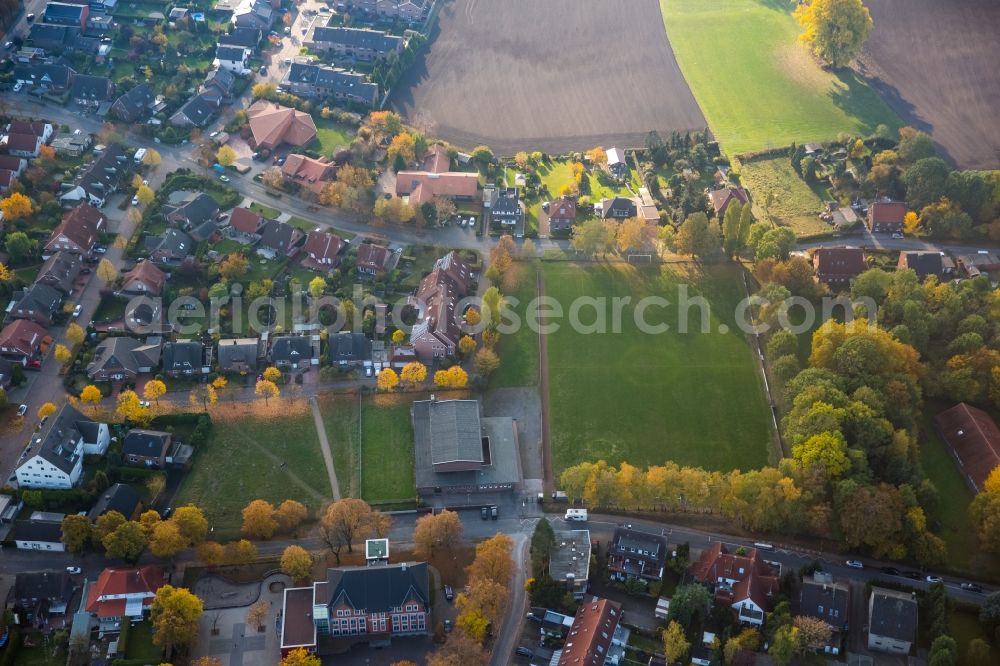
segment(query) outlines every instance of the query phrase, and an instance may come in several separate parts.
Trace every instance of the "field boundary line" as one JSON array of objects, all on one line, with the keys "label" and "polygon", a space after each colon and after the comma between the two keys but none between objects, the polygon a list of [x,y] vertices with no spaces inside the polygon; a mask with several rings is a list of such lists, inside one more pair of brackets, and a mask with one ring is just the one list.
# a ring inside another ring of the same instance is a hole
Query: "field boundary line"
[{"label": "field boundary line", "polygon": [[[550,429],[549,379],[548,362],[548,356],[546,335],[538,335],[539,355],[539,379],[538,383],[541,401],[542,450],[543,456],[543,482],[548,492],[555,489],[555,480],[553,476]],[[536,267],[536,294],[537,298],[543,298],[545,294],[543,271]]]},{"label": "field boundary line", "polygon": [[337,501],[341,499],[341,494],[329,442],[326,434],[325,425],[315,396],[310,396],[309,401],[320,446],[329,479],[333,500]]}]

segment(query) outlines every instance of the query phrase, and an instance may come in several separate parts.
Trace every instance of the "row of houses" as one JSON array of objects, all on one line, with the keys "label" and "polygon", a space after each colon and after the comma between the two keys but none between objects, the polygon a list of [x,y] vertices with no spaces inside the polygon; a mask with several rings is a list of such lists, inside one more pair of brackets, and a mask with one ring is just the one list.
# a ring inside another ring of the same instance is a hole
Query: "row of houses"
[{"label": "row of houses", "polygon": [[377,18],[403,21],[412,25],[422,21],[426,18],[432,4],[433,0],[347,0],[337,5],[342,7],[353,17],[358,17],[359,12],[370,19]]},{"label": "row of houses", "polygon": [[[864,249],[849,247],[837,247],[835,248],[819,248],[812,253],[812,260],[816,280],[831,287],[842,287],[848,285],[858,276],[869,268]],[[942,280],[955,273],[955,262],[939,251],[904,251],[899,254],[896,270],[913,270],[920,281],[932,276]]]},{"label": "row of houses", "polygon": [[60,57],[17,63],[14,68],[13,77],[16,83],[35,88],[38,92],[58,94],[68,93],[70,99],[80,106],[97,109],[105,104],[110,104],[115,98],[115,84],[109,77],[80,74],[64,59]]}]

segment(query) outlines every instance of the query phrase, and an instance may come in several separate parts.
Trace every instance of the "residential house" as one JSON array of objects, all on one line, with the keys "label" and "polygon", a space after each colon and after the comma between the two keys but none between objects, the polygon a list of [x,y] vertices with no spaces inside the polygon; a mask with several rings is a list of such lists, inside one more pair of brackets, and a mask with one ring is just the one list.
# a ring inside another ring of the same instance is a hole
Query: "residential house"
[{"label": "residential house", "polygon": [[0,355],[9,360],[18,363],[23,367],[39,367],[46,351],[52,340],[45,328],[30,320],[20,319],[5,326],[0,332]]},{"label": "residential house", "polygon": [[256,338],[244,338],[242,339],[233,339],[219,340],[216,355],[219,371],[228,374],[238,373],[243,374],[251,374],[257,372],[260,360],[264,355],[260,349],[260,340]]},{"label": "residential house", "polygon": [[412,402],[411,414],[414,436],[415,475],[417,491],[420,496],[462,495],[513,491],[520,483],[520,472],[517,462],[516,438],[513,419],[506,417],[481,417],[479,403],[475,400],[440,400],[432,399]]},{"label": "residential house", "polygon": [[90,378],[97,381],[133,381],[141,374],[148,374],[159,365],[161,351],[158,338],[145,342],[129,337],[108,337],[98,344],[93,359],[87,366],[87,373]]},{"label": "residential house", "polygon": [[172,433],[141,429],[131,429],[122,443],[122,459],[129,466],[143,466],[149,468],[163,469],[166,465],[166,459],[173,443]]},{"label": "residential house", "polygon": [[61,307],[65,296],[57,290],[47,285],[36,283],[23,290],[15,291],[7,308],[7,315],[6,319],[7,323],[20,319],[29,320],[44,327],[53,325],[56,316],[61,313]]},{"label": "residential house", "polygon": [[490,210],[491,221],[493,225],[499,225],[502,229],[509,230],[521,229],[519,233],[523,234],[524,211],[519,196],[518,188],[501,188]]},{"label": "residential house", "polygon": [[[118,27],[112,16],[103,14],[93,14],[88,18],[87,25],[87,33],[90,35],[104,35]],[[91,2],[92,11],[94,8],[97,2]],[[114,4],[116,0],[111,0],[111,4]]]},{"label": "residential house", "polygon": [[275,336],[271,345],[270,354],[271,363],[277,368],[301,369],[319,365],[320,359],[320,339],[318,335],[283,335]]},{"label": "residential house", "polygon": [[353,333],[348,330],[329,335],[328,344],[331,365],[344,369],[350,367],[360,367],[363,363],[372,359],[371,341],[362,333]]},{"label": "residential house", "polygon": [[571,230],[575,223],[577,214],[577,206],[574,200],[565,197],[561,197],[549,203],[548,211],[550,232]]},{"label": "residential house", "polygon": [[328,271],[340,264],[340,254],[347,244],[337,236],[320,231],[310,231],[303,247],[303,251],[307,256],[302,261],[303,266],[312,270],[323,271]]},{"label": "residential house", "polygon": [[606,150],[607,166],[608,173],[618,180],[624,180],[628,173],[628,166],[625,154],[623,150],[615,147]]},{"label": "residential house", "polygon": [[276,16],[275,8],[266,0],[241,0],[233,10],[231,22],[237,27],[247,27],[264,31],[269,30]]},{"label": "residential house", "polygon": [[57,155],[77,157],[81,156],[93,145],[93,139],[92,135],[76,130],[74,133],[56,138],[50,143]]},{"label": "residential house", "polygon": [[233,98],[237,76],[231,70],[218,68],[210,71],[206,76],[206,78],[201,87],[201,96],[210,103],[216,104],[220,104],[228,102]]},{"label": "residential house", "polygon": [[47,62],[35,62],[19,63],[15,65],[13,77],[16,81],[26,85],[37,87],[40,91],[58,93],[68,90],[72,86],[76,73],[65,61],[58,60]]},{"label": "residential house", "polygon": [[247,208],[241,207],[237,207],[232,210],[229,220],[230,228],[234,231],[249,236],[256,236],[264,222],[263,216]]},{"label": "residential house", "polygon": [[759,626],[763,624],[766,612],[771,610],[773,601],[779,590],[779,576],[765,561],[756,548],[731,552],[720,542],[714,542],[708,549],[704,550],[698,560],[691,566],[690,570],[695,580],[705,583],[714,589],[716,603],[731,607],[740,623]]},{"label": "residential house", "polygon": [[8,154],[20,157],[30,158],[34,158],[38,156],[41,147],[43,144],[42,138],[33,134],[23,133],[9,133],[4,138],[3,145]]},{"label": "residential house", "polygon": [[134,267],[123,275],[122,285],[118,293],[127,296],[147,296],[156,297],[161,295],[166,281],[166,275],[149,260],[140,260]]},{"label": "residential house", "polygon": [[106,148],[80,176],[75,186],[65,188],[60,198],[63,203],[87,202],[96,207],[103,207],[110,196],[116,192],[132,171],[133,164],[132,155],[126,154],[122,146],[115,144]]},{"label": "residential house", "polygon": [[337,170],[337,165],[326,158],[314,158],[298,154],[289,154],[281,167],[282,173],[287,182],[294,183],[311,192],[314,196],[318,197],[327,184],[335,181]]},{"label": "residential house", "polygon": [[370,243],[362,243],[358,249],[355,267],[359,273],[372,276],[377,276],[387,271],[394,253],[386,247]]},{"label": "residential house", "polygon": [[455,355],[462,330],[458,318],[465,312],[456,312],[457,303],[471,293],[473,278],[471,271],[453,250],[437,261],[431,273],[424,277],[417,290],[413,303],[419,309],[418,320],[411,331],[410,341],[419,357],[425,361]]},{"label": "residential house", "polygon": [[107,568],[102,571],[96,582],[88,586],[84,609],[97,619],[99,632],[106,634],[120,631],[124,622],[141,621],[149,609],[157,590],[168,582],[168,578],[158,565],[146,565],[138,568]]},{"label": "residential house", "polygon": [[68,3],[58,2],[48,2],[45,7],[43,15],[44,19],[44,23],[51,24],[78,27],[81,33],[86,33],[87,23],[90,12],[89,6],[85,4]]},{"label": "residential house", "polygon": [[813,264],[816,280],[830,286],[842,286],[847,285],[859,275],[868,269],[863,249],[858,248],[820,248],[813,253]]},{"label": "residential house", "polygon": [[431,202],[436,195],[455,200],[471,200],[477,197],[479,190],[478,173],[452,172],[438,173],[423,171],[399,171],[396,176],[396,195],[402,197],[408,197],[408,201],[411,205],[418,206],[426,202]]},{"label": "residential house", "polygon": [[93,422],[67,403],[33,435],[32,446],[33,451],[18,464],[15,475],[19,486],[25,488],[54,489],[68,489],[74,487],[80,480],[84,455],[104,455],[110,443],[110,434],[107,424]]},{"label": "residential house", "polygon": [[43,143],[47,143],[52,139],[54,132],[53,124],[42,122],[36,122],[17,120],[13,120],[8,125],[7,129],[8,133],[21,134],[29,134],[40,137]]},{"label": "residential house", "polygon": [[189,232],[194,241],[204,241],[218,230],[214,220],[219,211],[219,206],[215,199],[206,193],[199,193],[177,206],[163,206],[163,213],[168,222]]},{"label": "residential house", "polygon": [[214,116],[218,111],[222,103],[220,99],[199,93],[193,96],[168,119],[171,125],[182,127],[204,127]]},{"label": "residential house", "polygon": [[744,188],[738,187],[728,187],[716,190],[712,190],[709,194],[710,203],[718,219],[723,218],[728,207],[734,201],[738,203],[742,206],[749,202],[749,194]]},{"label": "residential house", "polygon": [[812,617],[827,623],[834,629],[834,633],[824,650],[836,655],[839,650],[840,636],[846,633],[849,627],[849,621],[851,589],[848,582],[835,582],[831,574],[818,571],[811,576],[803,578],[800,589],[799,600],[799,615]]},{"label": "residential house", "polygon": [[155,263],[166,265],[174,265],[182,263],[190,256],[194,245],[192,238],[187,234],[177,229],[169,228],[160,236],[149,239],[149,260]]},{"label": "residential house", "polygon": [[251,52],[249,48],[226,45],[218,45],[216,51],[216,55],[213,61],[213,67],[227,70],[235,74],[244,74],[249,73],[248,64]]},{"label": "residential house", "polygon": [[47,259],[43,264],[35,280],[36,283],[47,285],[56,289],[65,295],[72,293],[74,283],[79,274],[82,267],[80,255],[65,251],[58,251]]},{"label": "residential house", "polygon": [[10,599],[15,612],[20,614],[30,623],[43,622],[51,615],[64,615],[74,592],[74,586],[68,572],[62,568],[58,570],[32,571],[28,572],[23,571],[16,573]]},{"label": "residential house", "polygon": [[918,605],[914,594],[872,586],[868,604],[869,623],[867,649],[902,655],[909,654],[916,639],[918,624]]},{"label": "residential house", "polygon": [[914,271],[921,282],[930,276],[941,278],[945,275],[946,270],[941,252],[933,251],[904,251],[900,253],[897,265],[897,270],[909,269]]},{"label": "residential house", "polygon": [[608,219],[620,221],[637,216],[637,205],[633,199],[618,196],[611,199],[603,199],[597,206],[602,219]]},{"label": "residential house", "polygon": [[310,115],[290,107],[286,107],[264,100],[259,100],[246,111],[252,136],[252,145],[259,148],[272,150],[283,144],[294,146],[304,146],[316,139],[316,127]]},{"label": "residential house", "polygon": [[332,98],[339,101],[348,101],[372,107],[377,104],[379,97],[379,86],[369,80],[365,74],[320,64],[293,62],[289,67],[282,81],[282,86],[291,93],[299,96],[326,99]]},{"label": "residential house", "polygon": [[331,54],[335,59],[361,61],[371,61],[386,57],[392,53],[400,53],[405,45],[404,38],[376,30],[342,27],[314,26],[304,40],[304,45],[312,50]]},{"label": "residential house", "polygon": [[441,144],[431,144],[422,158],[422,166],[423,170],[431,173],[444,173],[449,171],[450,167],[450,156],[446,147]]},{"label": "residential house", "polygon": [[314,582],[311,587],[285,589],[281,614],[281,655],[299,647],[314,652],[319,636],[327,636],[347,641],[367,642],[375,646],[386,646],[394,638],[409,636],[425,636],[430,629],[430,589],[426,563],[397,563],[363,567],[341,567],[328,569],[326,580]]},{"label": "residential house", "polygon": [[623,614],[622,607],[620,603],[597,597],[591,597],[583,601],[578,608],[564,645],[558,656],[553,653],[552,662],[558,666],[601,666],[620,663],[624,656],[624,646],[627,641],[627,634],[623,634],[620,624]]},{"label": "residential house", "polygon": [[260,238],[257,250],[258,254],[274,256],[294,256],[300,249],[299,245],[305,234],[301,230],[286,223],[275,220],[267,220],[259,230]]},{"label": "residential house", "polygon": [[17,549],[59,552],[65,552],[66,548],[61,539],[61,524],[64,514],[58,513],[50,513],[37,511],[32,513],[29,519],[14,521],[14,540]]},{"label": "residential house", "polygon": [[[5,169],[0,169],[0,193],[8,192],[12,186],[16,181],[16,177],[13,171]],[[2,220],[0,220],[0,230],[2,230]]]},{"label": "residential house", "polygon": [[353,17],[359,10],[371,18],[397,19],[412,24],[422,21],[425,17],[432,3],[427,0],[346,0],[346,5],[351,11]]},{"label": "residential house", "polygon": [[79,28],[74,28],[64,25],[36,22],[30,26],[28,34],[32,47],[41,49],[50,53],[58,53],[63,51],[68,42],[72,42],[73,37],[80,34]]},{"label": "residential house", "polygon": [[981,492],[991,471],[1000,466],[1000,429],[987,412],[962,402],[936,415],[934,420],[937,428],[952,454],[961,473],[974,493]]},{"label": "residential house", "polygon": [[243,27],[237,26],[232,28],[228,34],[220,35],[218,39],[218,44],[221,45],[241,47],[256,52],[263,37],[263,33],[261,29],[249,26]]},{"label": "residential house", "polygon": [[64,213],[60,223],[53,231],[42,249],[43,257],[48,257],[59,252],[66,252],[86,257],[90,256],[98,242],[100,236],[106,229],[107,217],[96,208],[85,201]]},{"label": "residential house", "polygon": [[84,106],[97,107],[114,99],[115,85],[109,77],[76,74],[72,88],[71,96],[78,104]]},{"label": "residential house", "polygon": [[140,497],[136,490],[127,484],[117,483],[104,490],[88,514],[88,518],[93,522],[103,515],[112,511],[118,512],[128,520],[138,519],[142,504]]},{"label": "residential house", "polygon": [[189,377],[208,374],[211,365],[205,361],[206,350],[202,342],[192,341],[165,342],[162,349],[163,373],[170,377]]},{"label": "residential house", "polygon": [[890,202],[875,202],[869,206],[866,225],[871,233],[902,233],[904,220],[908,208],[904,202]]},{"label": "residential house", "polygon": [[623,581],[632,578],[648,581],[657,581],[662,578],[667,557],[667,542],[663,536],[632,529],[628,527],[618,527],[608,547],[608,568],[613,579]]},{"label": "residential house", "polygon": [[141,83],[120,96],[112,105],[109,114],[114,118],[130,124],[134,124],[145,120],[150,114],[152,108],[155,104],[155,96],[149,85],[145,83]]},{"label": "residential house", "polygon": [[15,177],[20,176],[27,167],[28,161],[24,158],[8,155],[0,155],[0,170],[9,171]]},{"label": "residential house", "polygon": [[591,539],[589,530],[564,530],[554,532],[555,542],[549,556],[549,574],[552,579],[563,584],[568,592],[572,593],[576,601],[582,601],[587,591],[590,570],[591,552]]}]

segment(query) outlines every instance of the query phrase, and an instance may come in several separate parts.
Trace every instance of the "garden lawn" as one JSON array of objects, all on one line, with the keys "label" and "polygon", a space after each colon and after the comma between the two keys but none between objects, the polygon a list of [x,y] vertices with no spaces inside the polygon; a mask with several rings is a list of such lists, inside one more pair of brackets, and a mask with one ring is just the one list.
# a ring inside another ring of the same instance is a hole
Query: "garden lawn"
[{"label": "garden lawn", "polygon": [[163,661],[163,651],[152,643],[152,622],[147,620],[132,626],[128,633],[128,644],[126,648],[125,658],[131,660],[145,660],[150,663]]},{"label": "garden lawn", "polygon": [[349,147],[354,137],[354,129],[347,125],[326,119],[316,118],[315,122],[317,130],[317,140],[319,144],[319,150],[325,157],[331,157],[336,149]]},{"label": "garden lawn", "polygon": [[[496,350],[500,359],[500,366],[490,378],[489,384],[490,388],[525,386],[537,385],[538,378],[538,334],[527,326],[521,326],[516,332],[502,335]],[[511,303],[516,297],[518,304],[514,310],[521,312],[530,301],[536,297],[536,264],[532,262],[517,262],[514,268],[522,274],[518,287],[505,296]]]},{"label": "garden lawn", "polygon": [[319,397],[318,402],[323,418],[325,430],[330,447],[341,493],[345,497],[359,497],[359,466],[358,462],[359,452],[358,444],[359,430],[359,397],[355,394],[342,395],[338,394],[327,394]]},{"label": "garden lawn", "polygon": [[275,219],[282,213],[276,208],[270,207],[254,201],[250,206],[250,210],[268,219]]},{"label": "garden lawn", "polygon": [[239,405],[228,404],[213,411],[214,426],[209,441],[196,451],[192,469],[182,482],[177,501],[181,504],[192,503],[202,508],[215,531],[214,538],[220,540],[238,537],[241,523],[241,509],[258,497],[277,504],[286,499],[297,499],[314,511],[331,499],[331,490],[312,415],[305,400],[270,400],[268,405],[261,401]]},{"label": "garden lawn", "polygon": [[413,433],[410,415],[410,407],[413,400],[426,399],[426,395],[409,393],[401,395],[377,395],[364,397],[361,413],[362,425],[362,452],[361,497],[368,502],[411,501],[416,497],[414,463]]},{"label": "garden lawn", "polygon": [[[978,638],[990,643],[990,639],[979,622],[977,614],[966,610],[955,609],[950,613],[948,622],[949,633],[955,640],[958,646],[959,654],[958,664],[972,664],[967,658],[968,643]],[[1000,664],[1000,649],[991,644],[991,657],[986,663]]]},{"label": "garden lawn", "polygon": [[[611,332],[613,317],[607,314],[607,333],[586,334],[572,330],[567,315],[558,321],[560,329],[548,337],[550,424],[553,465],[556,479],[563,469],[578,462],[604,459],[613,465],[625,460],[639,467],[671,461],[715,470],[748,469],[766,465],[771,434],[768,407],[751,350],[743,334],[735,327],[734,312],[743,292],[739,267],[732,264],[643,268],[622,265],[543,263],[546,296],[556,297],[566,314],[577,297],[606,297],[605,311],[610,313],[612,297],[631,297],[631,304],[622,310],[620,334]],[[701,333],[700,308],[689,307],[689,333],[678,333],[678,307],[652,305],[644,315],[649,324],[666,323],[671,329],[661,334],[642,333],[634,323],[635,305],[644,296],[656,295],[677,304],[680,284],[688,284],[688,299],[700,295],[710,303],[710,333]],[[592,307],[583,308],[579,319],[585,324],[595,321]],[[717,332],[724,323],[728,333]]]},{"label": "garden lawn", "polygon": [[755,217],[759,219],[768,219],[764,211],[767,194],[771,193],[774,197],[767,210],[772,220],[776,223],[793,229],[798,237],[832,232],[833,228],[822,221],[817,215],[823,210],[824,202],[793,169],[788,158],[779,157],[771,159],[741,163],[739,172],[742,183],[753,195]]},{"label": "garden lawn", "polygon": [[832,139],[842,132],[869,134],[881,123],[895,131],[902,123],[872,88],[850,72],[838,75],[825,71],[797,39],[801,29],[791,15],[792,3],[771,0],[660,0],[660,7],[669,41],[680,67],[710,127],[726,151],[732,154],[791,144]]}]

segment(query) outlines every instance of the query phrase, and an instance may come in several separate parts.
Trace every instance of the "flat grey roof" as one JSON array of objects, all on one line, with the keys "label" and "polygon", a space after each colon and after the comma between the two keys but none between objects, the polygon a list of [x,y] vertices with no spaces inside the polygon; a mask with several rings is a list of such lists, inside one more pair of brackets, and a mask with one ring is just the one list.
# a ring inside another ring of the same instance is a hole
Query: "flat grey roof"
[{"label": "flat grey roof", "polygon": [[585,530],[555,531],[555,546],[550,555],[549,575],[555,580],[564,581],[570,573],[577,580],[587,580],[589,573],[591,546],[590,531]]},{"label": "flat grey roof", "polygon": [[521,476],[518,447],[514,420],[509,417],[485,417],[480,419],[483,434],[488,438],[490,451],[490,464],[481,466],[478,470],[446,472],[436,471],[432,462],[429,442],[419,434],[419,428],[417,403],[414,404],[415,448],[415,469],[416,485],[418,489],[438,487],[445,489],[450,486],[485,486],[494,485],[503,486],[521,483]]}]

